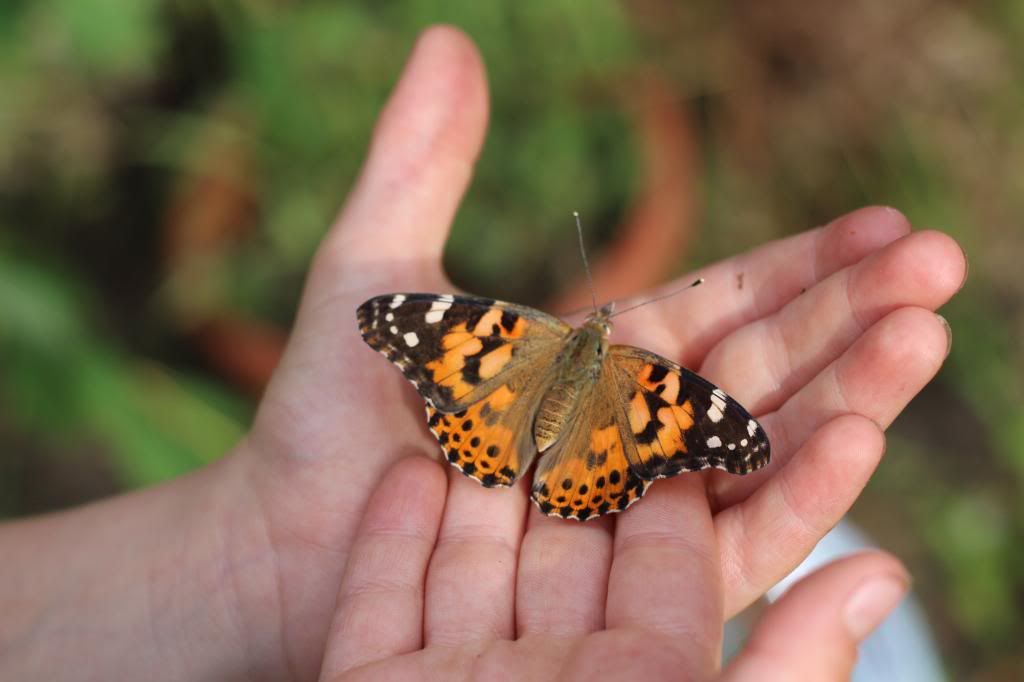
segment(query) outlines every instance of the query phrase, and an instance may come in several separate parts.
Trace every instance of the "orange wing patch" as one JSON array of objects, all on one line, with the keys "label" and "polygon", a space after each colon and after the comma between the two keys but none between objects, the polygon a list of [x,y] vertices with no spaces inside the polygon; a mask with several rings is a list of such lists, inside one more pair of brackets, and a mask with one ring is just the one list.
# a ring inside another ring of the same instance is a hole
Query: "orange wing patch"
[{"label": "orange wing patch", "polygon": [[649,483],[635,476],[629,467],[618,426],[613,424],[590,432],[589,448],[584,452],[562,447],[550,452],[542,458],[535,475],[531,495],[543,514],[581,520],[624,509],[642,496]]},{"label": "orange wing patch", "polygon": [[456,402],[470,394],[478,384],[494,377],[506,367],[513,357],[513,349],[510,340],[523,336],[528,323],[523,318],[516,316],[511,320],[508,311],[493,308],[483,315],[471,331],[467,330],[465,321],[454,326],[443,335],[440,345],[444,352],[440,358],[426,363],[430,381],[450,392],[449,397]]},{"label": "orange wing patch", "polygon": [[476,336],[499,336],[509,339],[517,339],[523,336],[528,325],[525,319],[506,309],[494,307],[483,315],[475,325],[472,333]]},{"label": "orange wing patch", "polygon": [[522,458],[517,447],[518,434],[506,425],[502,420],[517,395],[509,386],[503,385],[487,397],[463,411],[452,414],[441,413],[431,406],[427,406],[428,426],[440,443],[449,462],[465,474],[487,487],[506,487],[512,485],[520,473]]},{"label": "orange wing patch", "polygon": [[681,394],[680,375],[662,366],[648,363],[643,365],[635,379],[640,388],[634,392],[627,406],[627,415],[635,444],[637,461],[633,463],[637,475],[647,480],[663,476],[666,469],[676,471],[675,463],[684,460],[689,453],[685,433],[694,426],[693,404]]}]

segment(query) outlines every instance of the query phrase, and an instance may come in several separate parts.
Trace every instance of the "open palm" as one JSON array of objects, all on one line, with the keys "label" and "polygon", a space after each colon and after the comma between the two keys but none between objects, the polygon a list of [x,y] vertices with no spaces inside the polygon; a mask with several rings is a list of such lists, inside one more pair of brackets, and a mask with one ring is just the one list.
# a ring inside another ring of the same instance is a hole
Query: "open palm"
[{"label": "open palm", "polygon": [[485,81],[477,52],[460,33],[442,27],[425,33],[379,122],[362,176],[316,258],[288,351],[265,396],[252,431],[225,467],[238,474],[251,503],[230,520],[237,555],[256,556],[263,546],[274,560],[236,580],[242,622],[264,620],[268,604],[280,614],[275,627],[256,634],[268,644],[260,667],[304,679],[353,671],[373,675],[439,671],[521,670],[524,674],[564,667],[575,676],[609,670],[636,653],[654,671],[703,677],[717,668],[722,621],[748,605],[798,563],[851,506],[885,449],[882,431],[936,372],[948,351],[947,329],[933,311],[959,289],[967,268],[960,247],[939,232],[915,232],[896,210],[864,209],[819,228],[701,269],[705,286],[617,318],[613,342],[640,345],[698,370],[758,416],[773,445],[770,466],[750,476],[686,475],[657,483],[625,514],[582,524],[544,517],[529,507],[525,486],[492,491],[422,456],[384,473],[409,455],[435,455],[439,448],[426,429],[421,400],[396,371],[360,341],[355,322],[356,306],[371,295],[396,291],[452,291],[440,267],[441,248],[483,138],[486,115]]}]

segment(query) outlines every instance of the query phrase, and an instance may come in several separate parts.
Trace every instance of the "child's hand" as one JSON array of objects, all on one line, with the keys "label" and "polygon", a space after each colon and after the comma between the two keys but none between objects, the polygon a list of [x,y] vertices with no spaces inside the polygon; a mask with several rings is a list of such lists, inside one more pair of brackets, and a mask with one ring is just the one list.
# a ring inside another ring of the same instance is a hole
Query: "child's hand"
[{"label": "child's hand", "polygon": [[[716,541],[706,503],[685,488],[648,506],[643,524],[626,523],[633,511],[619,518],[618,528],[607,519],[586,526],[532,515],[525,531],[530,541],[518,536],[467,557],[465,549],[485,547],[482,536],[445,537],[445,529],[461,523],[446,504],[446,478],[435,464],[420,458],[406,458],[393,467],[371,499],[342,581],[321,675],[321,680],[580,680],[706,680],[718,677],[722,644],[724,590]],[[856,657],[857,645],[906,594],[907,576],[897,560],[872,551],[837,562],[804,579],[764,614],[746,646],[721,677],[726,680],[848,680]]]},{"label": "child's hand", "polygon": [[[443,243],[483,140],[488,105],[483,69],[473,45],[453,29],[436,28],[422,36],[377,127],[363,173],[315,258],[289,348],[267,392],[251,431],[231,456],[204,471],[159,487],[67,513],[0,527],[0,603],[10,604],[0,636],[0,678],[78,676],[85,659],[96,677],[313,679],[319,672],[343,574],[369,496],[395,461],[409,456],[434,457],[440,449],[426,430],[422,403],[396,370],[362,343],[356,330],[355,307],[371,295],[392,291],[451,291],[439,264]],[[418,648],[420,634],[446,644],[512,638],[532,631],[575,638],[607,626],[627,624],[689,638],[695,614],[675,622],[699,594],[702,623],[717,628],[795,566],[848,509],[882,456],[885,428],[936,372],[948,351],[947,329],[932,312],[959,289],[966,271],[962,252],[950,238],[935,232],[915,232],[895,210],[872,208],[700,270],[708,283],[693,292],[645,307],[616,320],[617,340],[640,344],[700,371],[757,415],[772,441],[772,464],[747,477],[686,475],[654,485],[641,502],[617,519],[582,524],[545,518],[528,508],[525,492],[487,490],[453,471],[429,573],[425,631],[402,632],[401,651]],[[394,651],[344,641],[364,629],[340,626],[328,660],[336,671],[359,662],[352,650],[377,657]],[[694,671],[711,667],[718,630],[700,631],[701,647],[679,653]],[[424,473],[424,505],[440,505],[442,464],[422,461],[407,469]],[[393,562],[426,565],[431,547],[423,545],[415,556],[393,554]],[[370,560],[361,555],[351,571]]]}]

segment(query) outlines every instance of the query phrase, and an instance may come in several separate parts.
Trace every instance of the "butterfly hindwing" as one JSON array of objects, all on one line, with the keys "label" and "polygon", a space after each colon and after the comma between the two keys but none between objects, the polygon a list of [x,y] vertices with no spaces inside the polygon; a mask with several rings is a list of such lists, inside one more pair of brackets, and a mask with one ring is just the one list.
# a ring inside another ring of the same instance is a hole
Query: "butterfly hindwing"
[{"label": "butterfly hindwing", "polygon": [[626,454],[627,441],[616,416],[614,392],[602,381],[581,399],[581,418],[573,420],[569,429],[540,458],[530,494],[542,512],[552,516],[582,520],[624,510],[643,495],[650,482],[639,478],[633,471]]},{"label": "butterfly hindwing", "polygon": [[714,467],[736,474],[745,474],[763,467],[770,460],[770,446],[763,428],[742,406],[704,378],[656,354],[630,346],[611,346],[608,360],[615,374],[623,411],[622,421],[627,424],[634,446],[625,448],[632,470],[641,478],[648,480]]},{"label": "butterfly hindwing", "polygon": [[478,481],[486,487],[509,487],[532,464],[536,451],[530,426],[535,412],[537,387],[517,381],[510,381],[467,408],[455,413],[444,413],[427,404],[428,425],[433,435],[438,439],[447,460],[464,474]]},{"label": "butterfly hindwing", "polygon": [[378,296],[363,303],[357,310],[360,331],[366,343],[397,365],[425,399],[437,410],[448,413],[464,410],[508,381],[508,377],[521,373],[535,362],[558,352],[562,341],[572,328],[556,318],[531,308],[480,297],[412,293]]}]

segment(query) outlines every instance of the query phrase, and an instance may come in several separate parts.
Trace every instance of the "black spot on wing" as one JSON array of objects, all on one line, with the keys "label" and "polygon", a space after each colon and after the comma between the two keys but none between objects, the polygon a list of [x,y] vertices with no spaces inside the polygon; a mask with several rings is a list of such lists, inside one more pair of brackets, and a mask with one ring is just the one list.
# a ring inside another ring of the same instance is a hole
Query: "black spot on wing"
[{"label": "black spot on wing", "polygon": [[519,319],[518,315],[510,310],[506,309],[502,311],[501,322],[501,327],[505,329],[506,332],[512,332]]},{"label": "black spot on wing", "polygon": [[659,382],[667,376],[669,370],[665,366],[658,364],[653,364],[651,368],[648,379],[651,383]]},{"label": "black spot on wing", "polygon": [[482,349],[475,354],[465,358],[462,373],[462,379],[467,383],[471,385],[476,385],[480,383],[481,378],[479,374],[480,364],[483,357],[492,351],[507,344],[507,341],[499,337],[495,336],[493,337],[480,337]]},{"label": "black spot on wing", "polygon": [[648,391],[641,391],[648,409],[652,418],[657,418],[658,409],[659,410],[669,405],[669,403],[656,393]]},{"label": "black spot on wing", "polygon": [[639,433],[635,433],[634,436],[637,442],[644,445],[649,445],[657,439],[658,432],[661,427],[661,423],[655,419],[651,419]]},{"label": "black spot on wing", "polygon": [[[607,460],[608,454],[607,450],[599,453],[589,452],[585,461],[585,465],[588,470],[593,470],[604,465]],[[603,481],[603,477],[599,480]]]}]

